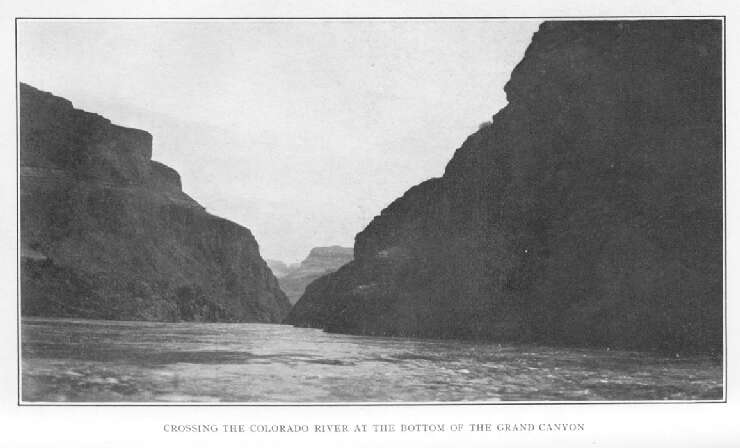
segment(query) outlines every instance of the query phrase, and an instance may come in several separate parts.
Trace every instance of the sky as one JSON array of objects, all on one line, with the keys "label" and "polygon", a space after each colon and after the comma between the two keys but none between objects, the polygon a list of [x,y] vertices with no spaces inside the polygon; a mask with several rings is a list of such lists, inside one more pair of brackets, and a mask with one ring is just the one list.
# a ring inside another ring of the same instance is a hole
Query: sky
[{"label": "sky", "polygon": [[18,80],[72,101],[75,107],[100,114],[119,125],[147,130],[153,135],[153,158],[174,168],[181,174],[184,191],[213,213],[248,227],[256,237],[263,257],[292,263],[304,259],[312,247],[334,245],[353,246],[354,236],[391,202],[417,183],[442,175],[445,166],[464,139],[506,104],[504,85],[524,53],[539,20],[467,20],[86,20],[19,20],[18,25]]}]

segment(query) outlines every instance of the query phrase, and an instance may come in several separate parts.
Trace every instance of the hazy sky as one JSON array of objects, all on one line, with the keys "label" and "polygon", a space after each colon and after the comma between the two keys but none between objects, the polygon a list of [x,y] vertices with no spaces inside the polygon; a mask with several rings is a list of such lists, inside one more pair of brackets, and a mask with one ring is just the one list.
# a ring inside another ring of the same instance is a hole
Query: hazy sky
[{"label": "hazy sky", "polygon": [[249,227],[258,240],[263,257],[293,262],[304,258],[312,247],[336,244],[352,246],[354,235],[397,196],[425,179],[441,175],[448,160],[468,135],[506,104],[503,87],[540,22],[531,20],[301,21],[18,21],[18,79],[72,101],[76,107],[101,114],[120,125],[145,129],[154,135],[153,158],[180,171],[184,190],[213,213]]}]

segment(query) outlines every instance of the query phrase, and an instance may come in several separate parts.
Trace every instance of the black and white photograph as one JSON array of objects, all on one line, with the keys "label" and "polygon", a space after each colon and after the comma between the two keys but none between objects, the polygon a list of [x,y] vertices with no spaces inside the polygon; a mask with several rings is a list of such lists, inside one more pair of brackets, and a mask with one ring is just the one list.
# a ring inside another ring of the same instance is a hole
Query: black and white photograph
[{"label": "black and white photograph", "polygon": [[21,402],[207,402],[280,403],[723,400],[723,87],[722,18],[613,20],[18,20],[20,227]]},{"label": "black and white photograph", "polygon": [[727,94],[737,70],[732,60],[735,31],[725,11],[699,5],[588,9],[579,2],[539,8],[497,7],[472,1],[457,7],[433,3],[428,8],[202,4],[197,2],[92,6],[73,0],[66,4],[3,7],[10,64],[2,74],[6,90],[4,199],[3,244],[2,403],[0,438],[16,446],[209,446],[369,446],[529,446],[546,442],[566,446],[661,446],[731,445],[740,435],[727,418],[734,395],[734,227],[733,141],[738,111]]}]

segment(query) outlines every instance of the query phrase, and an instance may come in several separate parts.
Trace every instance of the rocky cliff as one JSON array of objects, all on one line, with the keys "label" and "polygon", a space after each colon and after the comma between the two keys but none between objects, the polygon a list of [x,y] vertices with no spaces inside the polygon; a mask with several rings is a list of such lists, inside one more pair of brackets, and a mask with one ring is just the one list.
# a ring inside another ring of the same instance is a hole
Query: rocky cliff
[{"label": "rocky cliff", "polygon": [[322,276],[335,271],[353,259],[353,249],[339,246],[331,246],[327,247],[317,247],[312,249],[307,257],[301,263],[288,265],[280,261],[268,260],[270,267],[278,279],[279,284],[291,303],[295,304],[304,292],[307,285]]},{"label": "rocky cliff", "polygon": [[355,239],[355,261],[311,284],[285,320],[291,324],[324,328],[331,332],[536,342],[551,344],[691,352],[721,352],[722,343],[723,269],[722,158],[722,26],[719,20],[683,20],[679,21],[612,21],[544,22],[505,87],[509,104],[463,143],[449,163],[443,176],[421,183],[388,206]]},{"label": "rocky cliff", "polygon": [[209,214],[196,202],[182,191],[180,177],[175,170],[152,160],[152,136],[144,131],[117,126],[101,116],[75,109],[70,101],[21,83],[20,88],[20,168],[21,298],[23,315],[58,316],[130,320],[187,320],[279,322],[291,307],[260,255],[257,243],[249,230],[237,224]]}]

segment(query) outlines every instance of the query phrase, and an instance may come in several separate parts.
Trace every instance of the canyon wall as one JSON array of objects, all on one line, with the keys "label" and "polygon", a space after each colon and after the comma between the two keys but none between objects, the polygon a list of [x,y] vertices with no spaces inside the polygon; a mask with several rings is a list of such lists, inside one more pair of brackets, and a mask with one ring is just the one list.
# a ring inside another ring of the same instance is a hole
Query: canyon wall
[{"label": "canyon wall", "polygon": [[722,62],[722,22],[717,20],[668,20],[664,21],[560,21],[543,23],[505,87],[509,104],[463,143],[449,162],[443,176],[416,185],[392,203],[355,237],[354,262],[311,283],[285,322],[343,333],[477,339],[680,352],[721,352],[723,319]]},{"label": "canyon wall", "polygon": [[23,315],[130,320],[280,322],[291,307],[260,255],[257,243],[249,230],[237,224],[212,215],[182,191],[180,177],[175,170],[152,160],[152,136],[145,131],[117,126],[99,115],[75,109],[70,101],[20,83],[20,182],[21,302]]},{"label": "canyon wall", "polygon": [[273,260],[267,260],[268,264],[277,277],[280,286],[292,304],[296,303],[304,292],[307,285],[322,276],[335,271],[353,259],[353,249],[339,246],[313,247],[308,256],[301,263],[288,265],[282,262]]}]

